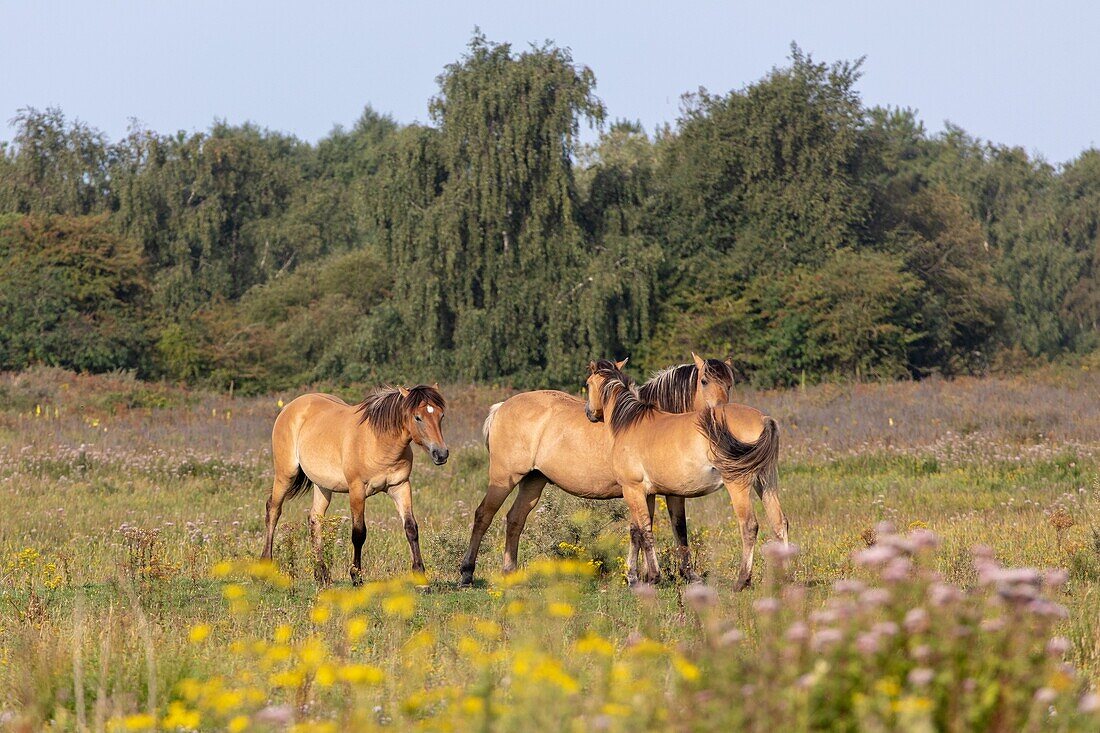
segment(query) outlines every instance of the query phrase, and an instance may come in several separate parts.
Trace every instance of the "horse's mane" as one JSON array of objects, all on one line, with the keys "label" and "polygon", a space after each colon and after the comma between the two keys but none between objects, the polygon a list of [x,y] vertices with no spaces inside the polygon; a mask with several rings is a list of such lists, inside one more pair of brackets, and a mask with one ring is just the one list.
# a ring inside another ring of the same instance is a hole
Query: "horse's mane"
[{"label": "horse's mane", "polygon": [[374,429],[381,433],[395,433],[401,430],[404,418],[407,413],[425,404],[440,410],[445,410],[445,401],[439,391],[433,387],[425,385],[418,385],[409,389],[406,395],[402,396],[400,389],[390,384],[373,389],[355,409],[362,413],[359,423],[369,422]]},{"label": "horse's mane", "polygon": [[593,363],[592,373],[605,378],[601,388],[601,400],[605,405],[613,399],[615,406],[611,413],[609,422],[613,436],[626,429],[658,410],[657,405],[642,401],[638,396],[636,385],[633,379],[621,371],[612,360],[601,359]]},{"label": "horse's mane", "polygon": [[[638,395],[643,402],[654,404],[662,411],[676,413],[693,412],[698,369],[694,364],[684,364],[666,368],[656,373],[638,389]],[[716,359],[706,359],[704,366],[704,373],[707,378],[721,381],[728,390],[733,385],[734,377],[732,368],[723,361]]]}]

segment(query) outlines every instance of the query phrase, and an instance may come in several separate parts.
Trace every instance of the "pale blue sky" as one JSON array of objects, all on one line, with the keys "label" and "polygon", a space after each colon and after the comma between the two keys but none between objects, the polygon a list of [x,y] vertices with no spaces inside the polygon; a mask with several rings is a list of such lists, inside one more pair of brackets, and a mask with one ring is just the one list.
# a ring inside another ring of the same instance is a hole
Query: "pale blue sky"
[{"label": "pale blue sky", "polygon": [[[520,2],[397,2],[385,3],[188,1],[78,2],[0,0],[0,121],[6,123],[20,106],[56,106],[118,138],[133,116],[157,131],[205,130],[216,116],[235,123],[249,120],[314,141],[337,123],[351,124],[366,103],[405,122],[427,119],[427,103],[442,67],[460,56],[475,24],[492,40],[522,45],[547,38],[572,49],[576,60],[593,68],[610,116],[641,120],[648,129],[677,117],[681,94],[704,86],[714,93],[739,88],[785,62],[791,40],[823,61],[868,56],[859,88],[866,103],[913,106],[932,131],[949,119],[979,137],[1026,148],[1059,163],[1100,141],[1100,2],[825,2]],[[0,123],[0,139],[10,139],[11,129]]]}]

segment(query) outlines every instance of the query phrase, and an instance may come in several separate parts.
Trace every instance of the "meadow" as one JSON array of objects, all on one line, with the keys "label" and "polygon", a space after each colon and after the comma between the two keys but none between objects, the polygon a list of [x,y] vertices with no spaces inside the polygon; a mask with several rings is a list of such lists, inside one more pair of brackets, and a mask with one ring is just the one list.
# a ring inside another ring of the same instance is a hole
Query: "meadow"
[{"label": "meadow", "polygon": [[[656,532],[665,573],[660,586],[629,589],[623,579],[628,529],[622,502],[584,502],[548,486],[520,544],[520,571],[500,577],[504,509],[485,538],[474,589],[458,590],[458,566],[485,483],[486,455],[479,430],[487,408],[509,392],[493,387],[447,386],[449,463],[437,468],[418,452],[412,478],[427,575],[410,576],[407,544],[391,501],[368,499],[363,588],[351,586],[347,498],[337,495],[330,510],[325,549],[337,583],[322,589],[314,583],[305,522],[308,499],[285,506],[272,565],[260,563],[272,422],[291,393],[242,398],[137,381],[125,375],[89,377],[49,368],[0,377],[0,729],[14,730],[610,730],[1098,730],[1100,726],[1100,364],[1095,360],[1010,377],[818,386],[788,391],[738,390],[735,398],[777,417],[782,428],[781,497],[797,551],[784,552],[762,527],[752,589],[731,592],[740,553],[739,532],[723,492],[687,502],[692,548],[705,585],[684,585],[675,579],[672,531],[659,507]],[[363,393],[340,390],[349,402]]]}]

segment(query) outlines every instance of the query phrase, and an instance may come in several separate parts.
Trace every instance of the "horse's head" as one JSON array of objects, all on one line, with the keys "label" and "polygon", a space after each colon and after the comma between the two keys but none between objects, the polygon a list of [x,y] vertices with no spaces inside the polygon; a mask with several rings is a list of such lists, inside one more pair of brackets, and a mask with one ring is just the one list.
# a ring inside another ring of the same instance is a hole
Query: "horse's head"
[{"label": "horse's head", "polygon": [[618,362],[602,359],[588,363],[588,370],[589,374],[586,383],[586,390],[587,396],[585,408],[586,417],[594,423],[603,421],[606,406],[613,390],[608,388],[618,384],[622,384],[629,388],[631,380],[621,371],[629,359]]},{"label": "horse's head", "polygon": [[419,385],[410,389],[399,388],[402,396],[406,428],[413,442],[424,449],[436,465],[442,465],[448,460],[449,451],[442,433],[442,423],[444,416],[445,402],[437,386]]},{"label": "horse's head", "polygon": [[696,369],[696,380],[693,410],[700,410],[726,403],[729,399],[729,394],[733,384],[734,376],[730,359],[723,361],[715,359],[704,359],[692,352],[692,356]]}]

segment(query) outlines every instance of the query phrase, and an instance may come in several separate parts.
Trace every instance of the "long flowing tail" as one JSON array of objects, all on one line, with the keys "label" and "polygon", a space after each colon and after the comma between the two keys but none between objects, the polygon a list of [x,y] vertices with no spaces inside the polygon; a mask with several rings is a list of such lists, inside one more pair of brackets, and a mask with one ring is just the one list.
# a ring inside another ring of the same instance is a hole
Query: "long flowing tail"
[{"label": "long flowing tail", "polygon": [[499,402],[494,404],[490,407],[489,412],[483,424],[482,431],[486,449],[489,445],[489,436],[492,423],[498,410],[503,404],[503,402]]},{"label": "long flowing tail", "polygon": [[763,417],[763,430],[755,442],[747,443],[738,440],[730,431],[723,420],[715,412],[713,407],[700,412],[698,427],[709,440],[715,463],[724,480],[732,482],[751,482],[759,492],[774,491],[778,488],[776,479],[779,447],[778,425],[772,417]]}]

